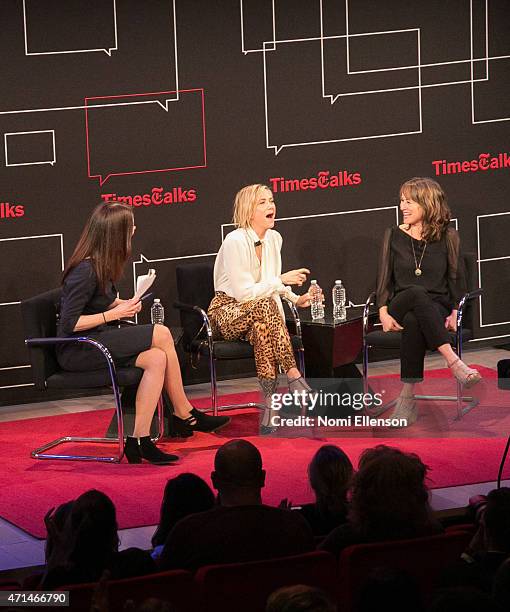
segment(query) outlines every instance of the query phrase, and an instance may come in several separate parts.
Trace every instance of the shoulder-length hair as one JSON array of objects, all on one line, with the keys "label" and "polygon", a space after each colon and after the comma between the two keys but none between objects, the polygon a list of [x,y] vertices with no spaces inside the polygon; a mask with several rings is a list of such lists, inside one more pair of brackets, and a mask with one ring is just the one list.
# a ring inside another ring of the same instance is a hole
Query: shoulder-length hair
[{"label": "shoulder-length hair", "polygon": [[426,484],[427,467],[415,453],[405,453],[399,449],[382,445],[363,451],[359,461],[359,468],[353,479],[351,507],[349,518],[355,529],[370,538],[389,539],[417,535],[431,524],[432,516],[428,498],[428,489]]},{"label": "shoulder-length hair", "polygon": [[106,203],[102,202],[96,206],[84,228],[72,255],[67,263],[63,275],[63,280],[71,270],[86,258],[90,258],[102,291],[105,292],[107,286],[110,281],[116,282],[121,277],[125,263],[131,254],[131,240],[133,232],[134,220],[132,209],[127,205],[119,203]]},{"label": "shoulder-length hair", "polygon": [[451,212],[447,202],[447,197],[440,185],[435,180],[425,177],[415,177],[403,183],[398,194],[416,202],[420,205],[424,212],[422,236],[426,242],[434,242],[440,240],[447,229],[451,219]]},{"label": "shoulder-length hair", "polygon": [[317,506],[319,513],[324,515],[339,513],[347,508],[347,495],[353,475],[353,467],[349,458],[342,449],[334,445],[323,445],[317,450],[308,467],[308,475],[310,484],[315,493]]},{"label": "shoulder-length hair", "polygon": [[243,187],[236,195],[234,201],[233,214],[233,218],[232,220],[236,227],[245,229],[251,227],[251,220],[259,199],[261,191],[266,190],[271,191],[266,185],[260,184],[254,184]]}]

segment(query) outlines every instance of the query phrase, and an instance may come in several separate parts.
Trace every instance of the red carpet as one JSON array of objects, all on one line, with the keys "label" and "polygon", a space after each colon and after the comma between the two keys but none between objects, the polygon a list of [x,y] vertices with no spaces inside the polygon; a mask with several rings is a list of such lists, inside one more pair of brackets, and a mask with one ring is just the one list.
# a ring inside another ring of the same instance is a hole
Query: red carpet
[{"label": "red carpet", "polygon": [[[258,437],[258,415],[256,411],[232,413],[232,423],[217,434],[196,434],[191,439],[164,444],[164,448],[178,453],[182,459],[177,465],[164,467],[147,465],[105,464],[63,461],[37,461],[30,458],[30,450],[61,435],[95,436],[104,432],[113,413],[109,410],[65,415],[10,422],[0,424],[1,445],[0,458],[2,466],[0,516],[37,537],[45,537],[43,518],[48,509],[72,498],[91,488],[97,488],[111,496],[117,508],[119,527],[124,528],[155,524],[158,520],[159,508],[165,483],[168,478],[187,471],[196,473],[208,480],[217,448],[228,439],[239,437],[249,438],[258,446],[262,454],[267,475],[264,502],[276,505],[284,496],[296,503],[311,501],[312,497],[306,478],[306,467],[315,450],[327,442],[342,445],[355,465],[362,450],[377,443],[396,445],[404,450],[417,452],[430,469],[430,486],[434,488],[487,481],[496,479],[499,463],[510,428],[509,392],[496,390],[496,372],[481,367],[484,379],[474,390],[481,404],[458,422],[452,421],[456,411],[453,403],[420,402],[421,419],[411,428],[403,431],[369,427],[315,432],[320,438],[305,437],[302,430],[294,430],[295,437]],[[446,371],[433,371],[427,378],[425,388],[435,393],[452,393],[454,386]],[[373,387],[383,385],[390,398],[391,387],[399,382],[396,376],[373,379]],[[205,399],[193,402],[197,407],[208,405]],[[81,452],[91,452],[91,447],[80,445]],[[233,403],[241,398],[234,395],[227,399]],[[510,460],[505,475],[510,477]]]}]

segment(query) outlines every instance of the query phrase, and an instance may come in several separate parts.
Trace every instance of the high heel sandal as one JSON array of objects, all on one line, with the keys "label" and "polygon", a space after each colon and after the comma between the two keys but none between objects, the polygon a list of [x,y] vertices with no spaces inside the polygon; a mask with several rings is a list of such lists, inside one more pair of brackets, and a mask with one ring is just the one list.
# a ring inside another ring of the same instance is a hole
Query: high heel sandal
[{"label": "high heel sandal", "polygon": [[124,448],[124,453],[129,463],[136,464],[140,464],[144,460],[156,465],[167,465],[178,460],[178,456],[171,454],[165,453],[158,448],[151,440],[150,436],[146,436],[138,438],[130,436],[127,436]]},{"label": "high heel sandal", "polygon": [[418,418],[418,409],[416,405],[416,402],[413,396],[404,396],[402,395],[397,398],[395,409],[391,415],[391,419],[406,419],[406,425],[391,425],[391,427],[403,427],[412,425]]},{"label": "high heel sandal", "polygon": [[469,367],[458,357],[447,367],[449,367],[453,375],[459,383],[461,383],[465,388],[469,388],[477,384],[482,378],[481,374],[475,369]]},{"label": "high heel sandal", "polygon": [[289,391],[293,394],[298,394],[299,401],[305,408],[309,408],[309,405],[314,406],[315,404],[311,399],[317,395],[317,391],[313,390],[308,384],[303,376],[299,376],[299,377],[288,381],[288,385]]}]

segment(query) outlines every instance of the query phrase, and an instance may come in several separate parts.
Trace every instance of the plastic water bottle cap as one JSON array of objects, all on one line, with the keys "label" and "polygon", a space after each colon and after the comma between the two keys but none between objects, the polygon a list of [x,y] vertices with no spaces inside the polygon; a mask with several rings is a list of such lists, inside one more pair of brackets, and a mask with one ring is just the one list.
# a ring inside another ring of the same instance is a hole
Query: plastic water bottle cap
[{"label": "plastic water bottle cap", "polygon": [[311,284],[317,284],[317,280],[311,280]]},{"label": "plastic water bottle cap", "polygon": [[160,299],[159,298],[155,298],[154,301],[154,303],[160,303]]},{"label": "plastic water bottle cap", "polygon": [[335,284],[340,284],[343,282],[340,280],[335,280]]}]

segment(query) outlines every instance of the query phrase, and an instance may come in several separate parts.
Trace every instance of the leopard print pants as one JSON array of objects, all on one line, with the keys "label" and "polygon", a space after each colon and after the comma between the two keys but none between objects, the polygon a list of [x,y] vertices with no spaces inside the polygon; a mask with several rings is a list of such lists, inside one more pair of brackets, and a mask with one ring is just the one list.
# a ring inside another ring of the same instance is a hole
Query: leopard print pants
[{"label": "leopard print pants", "polygon": [[254,348],[255,360],[257,375],[260,379],[276,379],[279,365],[285,373],[292,367],[296,367],[296,363],[289,334],[278,308],[277,304],[273,298],[261,298],[245,302],[240,302],[222,292],[217,292],[210,305],[208,311],[215,339],[223,339],[228,341],[241,339],[248,340]]}]

